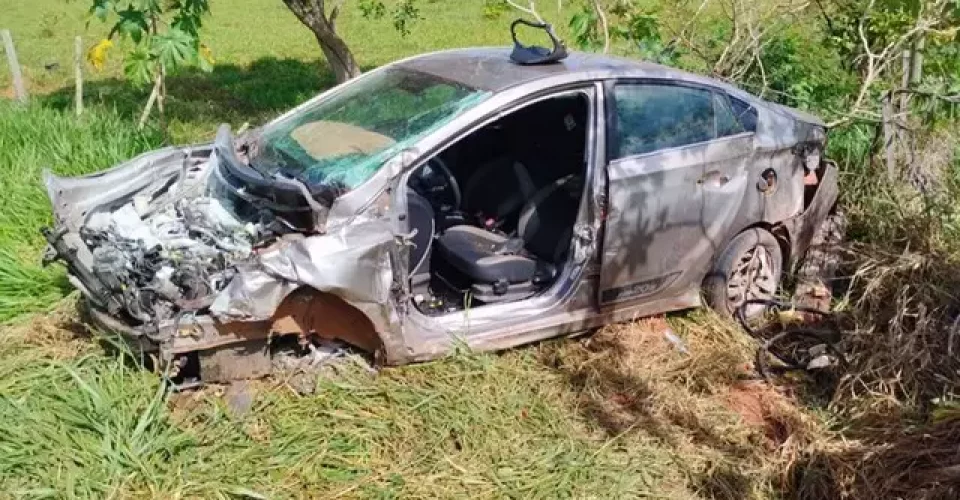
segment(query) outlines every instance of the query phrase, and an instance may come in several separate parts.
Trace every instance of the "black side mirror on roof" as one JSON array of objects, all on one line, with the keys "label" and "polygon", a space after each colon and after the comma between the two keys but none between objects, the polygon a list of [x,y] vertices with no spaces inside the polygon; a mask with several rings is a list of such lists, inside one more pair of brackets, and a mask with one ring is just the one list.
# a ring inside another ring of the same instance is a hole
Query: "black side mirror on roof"
[{"label": "black side mirror on roof", "polygon": [[[523,65],[531,65],[548,64],[558,62],[567,57],[568,53],[565,45],[557,36],[552,26],[548,23],[538,23],[529,21],[522,19],[517,19],[511,25],[511,34],[514,42],[514,46],[510,57],[513,62]],[[553,44],[553,48],[547,48],[534,45],[524,45],[518,40],[516,28],[521,24],[531,27],[544,30]]]}]

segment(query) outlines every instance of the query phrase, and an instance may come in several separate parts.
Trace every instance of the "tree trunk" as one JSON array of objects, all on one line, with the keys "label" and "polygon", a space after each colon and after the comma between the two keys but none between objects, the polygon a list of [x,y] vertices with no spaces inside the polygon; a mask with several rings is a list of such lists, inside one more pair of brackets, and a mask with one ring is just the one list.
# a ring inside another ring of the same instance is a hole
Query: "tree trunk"
[{"label": "tree trunk", "polygon": [[314,30],[315,36],[320,46],[329,65],[335,76],[338,83],[342,83],[361,74],[361,71],[351,51],[343,39],[338,36],[334,31],[324,32],[322,35],[320,31]]},{"label": "tree trunk", "polygon": [[297,17],[302,23],[312,31],[338,83],[343,82],[360,75],[361,71],[351,51],[345,42],[336,32],[336,19],[338,12],[338,6],[334,7],[328,15],[325,10],[325,0],[283,0],[285,4]]}]

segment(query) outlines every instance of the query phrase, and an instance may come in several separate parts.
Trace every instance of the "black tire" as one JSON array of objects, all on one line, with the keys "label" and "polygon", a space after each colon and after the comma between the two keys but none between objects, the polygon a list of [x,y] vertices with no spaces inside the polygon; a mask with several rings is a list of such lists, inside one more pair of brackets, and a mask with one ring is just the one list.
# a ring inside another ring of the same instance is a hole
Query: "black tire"
[{"label": "black tire", "polygon": [[[739,274],[744,284],[744,297],[752,299],[773,299],[780,285],[783,265],[783,254],[779,243],[770,232],[758,228],[753,228],[740,233],[730,241],[713,264],[703,283],[703,292],[706,303],[724,317],[732,317],[742,300],[734,300],[731,296],[731,287],[735,287],[733,280],[735,273]],[[746,262],[755,258],[762,259],[763,263],[758,265],[766,269],[756,271],[757,275],[743,275],[743,268]],[[752,306],[748,306],[746,317],[752,317],[762,312],[763,306],[758,305],[751,311]]]}]

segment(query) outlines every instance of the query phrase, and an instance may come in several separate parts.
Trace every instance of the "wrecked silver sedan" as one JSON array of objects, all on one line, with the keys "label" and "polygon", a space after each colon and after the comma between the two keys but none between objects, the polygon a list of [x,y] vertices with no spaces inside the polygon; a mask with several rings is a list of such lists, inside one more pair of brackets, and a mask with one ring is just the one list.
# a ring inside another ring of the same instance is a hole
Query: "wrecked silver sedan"
[{"label": "wrecked silver sedan", "polygon": [[322,94],[258,129],[235,135],[224,125],[213,143],[151,152],[104,172],[74,179],[47,175],[46,184],[54,208],[55,227],[46,231],[52,256],[66,264],[72,283],[81,291],[93,321],[177,370],[193,369],[203,382],[260,376],[270,371],[270,345],[280,338],[337,339],[373,354],[378,363],[393,365],[438,358],[462,344],[476,350],[502,349],[551,337],[580,333],[607,323],[708,304],[727,314],[748,299],[772,297],[784,271],[800,256],[837,199],[836,168],[823,158],[826,126],[814,117],[762,100],[721,82],[649,63],[578,53],[542,64],[511,60],[510,50],[490,48],[433,53],[390,64]]}]

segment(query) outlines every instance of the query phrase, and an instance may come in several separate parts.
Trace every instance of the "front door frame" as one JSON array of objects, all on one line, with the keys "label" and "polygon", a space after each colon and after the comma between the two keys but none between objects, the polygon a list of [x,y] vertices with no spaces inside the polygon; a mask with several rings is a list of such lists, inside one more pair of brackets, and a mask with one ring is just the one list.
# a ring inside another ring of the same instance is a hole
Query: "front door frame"
[{"label": "front door frame", "polygon": [[[585,261],[574,266],[565,266],[564,272],[551,287],[536,296],[516,302],[486,305],[469,310],[453,312],[437,316],[427,316],[414,307],[407,307],[408,320],[422,333],[430,337],[441,332],[446,336],[460,339],[469,345],[493,343],[500,331],[524,329],[523,323],[533,318],[545,318],[552,314],[573,308],[594,309],[591,302],[567,304],[578,290],[584,275],[583,271],[596,256],[596,237],[600,224],[600,216],[597,207],[597,176],[605,160],[605,105],[601,82],[591,81],[550,88],[511,102],[486,114],[482,118],[444,139],[428,153],[421,155],[401,177],[398,190],[405,191],[408,177],[427,160],[461,139],[504,116],[527,106],[566,94],[581,94],[587,97],[590,126],[586,127],[586,171],[584,179],[584,192],[575,225],[588,225],[593,238],[582,251],[589,253]],[[570,253],[570,260],[574,258],[575,251]],[[401,197],[405,203],[406,194]]]}]

